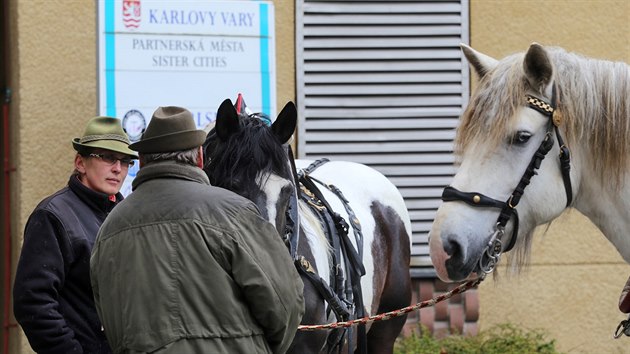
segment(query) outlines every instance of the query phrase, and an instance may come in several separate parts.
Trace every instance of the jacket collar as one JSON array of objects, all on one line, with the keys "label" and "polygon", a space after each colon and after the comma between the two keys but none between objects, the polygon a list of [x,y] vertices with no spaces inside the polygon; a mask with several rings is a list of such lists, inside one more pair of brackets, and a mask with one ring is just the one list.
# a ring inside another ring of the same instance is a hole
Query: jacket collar
[{"label": "jacket collar", "polygon": [[173,161],[162,161],[160,162],[154,162],[141,167],[132,183],[132,190],[134,190],[141,184],[151,179],[164,178],[173,178],[186,180],[200,183],[210,185],[209,179],[203,170],[198,167]]},{"label": "jacket collar", "polygon": [[117,193],[115,202],[111,201],[106,193],[100,193],[84,185],[79,179],[77,175],[73,174],[69,179],[68,186],[72,192],[74,192],[82,201],[95,210],[103,212],[107,214],[112,210],[115,205],[123,199],[122,193]]}]

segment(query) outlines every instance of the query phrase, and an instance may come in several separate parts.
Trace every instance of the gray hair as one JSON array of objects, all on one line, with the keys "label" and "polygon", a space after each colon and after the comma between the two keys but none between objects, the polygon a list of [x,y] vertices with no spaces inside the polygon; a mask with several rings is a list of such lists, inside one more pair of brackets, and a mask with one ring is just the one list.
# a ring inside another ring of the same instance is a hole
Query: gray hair
[{"label": "gray hair", "polygon": [[166,161],[175,161],[181,163],[188,164],[193,166],[197,166],[197,162],[200,157],[199,154],[199,149],[200,148],[196,147],[188,150],[177,151],[173,152],[155,153],[141,153],[139,157],[140,162],[144,165],[155,162]]}]

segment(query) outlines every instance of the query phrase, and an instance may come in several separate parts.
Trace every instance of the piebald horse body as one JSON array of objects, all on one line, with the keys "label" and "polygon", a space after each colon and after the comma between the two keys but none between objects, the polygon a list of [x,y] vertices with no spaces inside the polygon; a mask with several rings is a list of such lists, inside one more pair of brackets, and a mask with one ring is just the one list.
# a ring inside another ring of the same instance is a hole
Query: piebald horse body
[{"label": "piebald horse body", "polygon": [[[531,236],[536,226],[551,222],[567,208],[575,208],[590,219],[616,248],[625,260],[630,263],[630,135],[630,69],[627,64],[587,58],[561,49],[532,44],[526,52],[509,56],[499,61],[462,44],[464,53],[481,80],[462,117],[455,137],[455,148],[459,166],[450,186],[445,192],[430,232],[430,255],[439,277],[446,281],[458,281],[479,276],[485,264],[481,260],[491,238],[496,233],[499,209],[475,205],[482,196],[510,205],[517,185],[526,186],[519,194],[521,202],[515,207],[520,221],[516,227],[513,215],[507,220],[502,246],[515,241],[516,257],[510,257],[510,263],[515,269],[526,263],[531,243]],[[529,180],[521,182],[530,161],[546,138],[550,138],[553,145]],[[570,150],[570,170],[563,179],[563,165],[558,156],[562,147]],[[553,111],[549,116],[540,107]],[[562,138],[565,145],[557,143]]]},{"label": "piebald horse body", "polygon": [[[326,228],[307,201],[297,198],[298,192],[297,173],[308,167],[313,161],[291,159],[288,143],[296,126],[297,114],[294,104],[289,102],[270,127],[255,115],[238,114],[231,102],[227,99],[219,108],[214,128],[210,130],[205,145],[206,163],[205,170],[212,184],[229,189],[255,202],[265,218],[275,225],[280,235],[288,235],[292,223],[298,223],[299,235],[295,258],[304,257],[312,267],[315,273],[327,283],[331,277],[331,258],[334,251],[326,233]],[[387,178],[372,168],[352,162],[330,161],[315,168],[309,175],[325,184],[333,185],[341,190],[360,226],[362,242],[358,241],[346,206],[338,196],[323,185],[316,184],[332,210],[342,216],[348,225],[348,237],[356,250],[362,249],[362,262],[366,274],[360,279],[363,305],[366,316],[398,309],[409,305],[411,298],[411,287],[409,269],[411,222],[401,194]],[[394,342],[404,324],[405,318],[376,323],[367,327],[367,353],[392,353]],[[327,304],[311,281],[303,275],[306,312],[301,324],[323,324],[336,321],[335,315],[326,312]],[[317,353],[330,351],[326,343],[329,331],[298,332],[290,349],[291,353]],[[353,338],[346,342],[344,352],[357,348],[356,327]],[[297,214],[291,212],[292,202],[297,203]],[[291,214],[299,216],[291,221]],[[353,348],[346,348],[351,342]],[[296,169],[291,168],[294,161]]]}]

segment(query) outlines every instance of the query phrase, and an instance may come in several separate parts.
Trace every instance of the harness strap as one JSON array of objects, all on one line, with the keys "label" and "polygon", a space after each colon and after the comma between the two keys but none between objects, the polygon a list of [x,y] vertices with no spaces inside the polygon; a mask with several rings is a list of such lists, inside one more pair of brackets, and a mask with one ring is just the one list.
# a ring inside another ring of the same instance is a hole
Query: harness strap
[{"label": "harness strap", "polygon": [[[339,237],[331,236],[335,231],[330,229],[332,222],[322,210],[315,208],[316,213],[323,220],[322,224],[329,228],[326,233],[329,237],[329,241],[335,250],[333,256],[331,278],[328,284],[318,275],[313,270],[307,259],[303,256],[295,260],[296,266],[299,272],[305,276],[311,282],[327,304],[326,314],[327,318],[332,310],[338,322],[339,321],[346,321],[352,318],[351,302],[344,298],[343,283],[343,270],[338,261],[340,257],[341,249],[339,241]],[[339,352],[343,347],[343,340],[350,330],[345,328],[338,328],[332,330],[326,338],[327,348],[329,348],[329,353],[333,352],[335,348],[339,348]],[[333,243],[336,238],[337,242]]]},{"label": "harness strap", "polygon": [[[536,170],[540,168],[542,161],[545,157],[552,147],[554,142],[553,139],[549,133],[547,133],[544,139],[539,147],[532,157],[526,169],[526,170],[507,203],[509,207],[514,208],[518,205],[526,187],[530,184],[532,177],[536,174]],[[505,227],[505,222],[501,224]],[[499,220],[500,224],[503,220]]]},{"label": "harness strap", "polygon": [[327,158],[322,158],[313,162],[307,167],[303,169],[299,172],[300,177],[304,175],[310,175],[311,173],[322,165],[331,161]]},{"label": "harness strap", "polygon": [[[300,226],[298,206],[299,191],[296,189],[290,199],[286,214],[285,235],[283,235],[284,240],[292,258],[297,260],[298,256],[297,251],[300,238]],[[295,185],[298,185],[298,179],[294,156],[291,148],[288,144],[286,147],[289,158],[292,176],[293,176]]]},{"label": "harness strap", "polygon": [[332,246],[333,255],[332,260],[332,264],[330,278],[330,282],[338,297],[347,303],[351,304],[351,299],[346,299],[346,293],[344,290],[344,268],[341,263],[343,253],[339,231],[337,227],[337,220],[333,219],[333,214],[327,212],[326,207],[321,208],[323,209],[316,209],[319,215],[323,225],[327,230],[325,233],[329,242]]},{"label": "harness strap", "polygon": [[[313,269],[308,261],[303,255],[300,258],[295,260],[295,268],[311,282],[317,291],[328,304],[330,309],[334,312],[336,318],[340,321],[346,321],[351,318],[351,313],[344,301],[341,300],[321,277],[313,272]],[[340,351],[343,346],[343,338],[348,330],[345,328],[334,328],[326,340],[331,351],[338,346]]]},{"label": "harness strap", "polygon": [[458,201],[462,201],[472,206],[479,207],[488,207],[501,209],[498,221],[503,228],[511,218],[513,218],[514,230],[510,239],[509,243],[505,249],[506,252],[512,249],[515,245],[519,227],[519,218],[517,210],[509,206],[508,202],[503,202],[484,195],[480,193],[472,192],[463,192],[451,186],[448,186],[443,189],[442,200],[446,202]]},{"label": "harness strap", "polygon": [[[309,176],[312,180],[324,186],[336,195],[343,203],[345,209],[348,215],[349,221],[353,228],[356,242],[359,259],[363,260],[362,259],[363,253],[363,237],[360,222],[356,215],[350,206],[349,201],[345,197],[340,189],[334,185],[325,183],[311,176]],[[345,223],[345,220],[341,220]]]},{"label": "harness strap", "polygon": [[344,302],[339,299],[339,298],[319,275],[313,272],[312,268],[309,262],[302,256],[294,261],[297,270],[302,274],[307,277],[317,290],[330,306],[338,319],[347,320],[350,316],[350,312]]},{"label": "harness strap", "polygon": [[560,152],[559,157],[561,164],[561,171],[563,179],[567,201],[566,206],[568,207],[571,205],[573,197],[571,180],[570,177],[570,171],[571,167],[570,162],[570,152],[569,148],[565,145],[563,140],[559,132],[558,126],[554,125],[556,135],[560,148]]},{"label": "harness strap", "polygon": [[352,266],[350,271],[359,277],[365,275],[365,269],[360,258],[358,253],[354,248],[347,236],[348,228],[347,224],[343,218],[338,213],[334,212],[319,189],[313,182],[312,177],[303,174],[300,180],[304,185],[308,189],[318,198],[330,214],[341,237],[341,241],[346,247],[348,251],[347,257],[350,259]]},{"label": "harness strap", "polygon": [[570,149],[566,146],[558,129],[563,120],[561,112],[557,108],[558,95],[556,85],[552,86],[552,92],[551,103],[547,103],[543,100],[527,94],[526,99],[529,107],[548,117],[553,124],[560,151],[559,159],[561,163],[561,171],[567,200],[566,207],[570,206],[573,198],[572,187],[570,176]]},{"label": "harness strap", "polygon": [[[331,298],[320,291],[324,299],[328,304],[326,311],[326,316],[329,316],[331,311],[334,313],[338,321],[343,321],[352,318],[352,309],[353,301],[351,291],[349,298],[344,283],[344,267],[339,263],[344,258],[346,267],[348,267],[347,257],[343,258],[340,256],[344,252],[340,241],[341,237],[336,227],[336,223],[332,218],[332,214],[328,212],[322,202],[309,190],[302,183],[301,187],[303,198],[308,198],[307,202],[314,212],[319,218],[332,249],[331,262],[331,269],[329,285],[325,284],[321,278],[322,285],[328,289],[336,304],[341,304],[347,309],[343,314],[338,311],[338,306],[330,302]],[[328,348],[328,353],[341,352],[344,345],[344,339],[348,337],[348,344],[350,348],[351,333],[351,329],[345,329],[339,328],[334,330],[327,336],[326,343],[326,348]]]},{"label": "harness strap", "polygon": [[441,199],[445,202],[458,201],[463,201],[470,205],[475,206],[492,207],[502,209],[507,203],[486,196],[480,193],[472,192],[463,192],[451,186],[448,186],[444,188]]},{"label": "harness strap", "polygon": [[[317,199],[313,193],[304,186],[304,184],[300,183],[300,198],[304,200],[318,218],[332,250],[330,268],[331,270],[329,282],[331,288],[340,298],[344,298],[343,283],[344,277],[342,268],[339,263],[341,258],[341,244],[337,235],[336,236],[337,230],[331,217],[320,200]],[[327,308],[326,313],[327,317],[330,313],[331,309]]]}]

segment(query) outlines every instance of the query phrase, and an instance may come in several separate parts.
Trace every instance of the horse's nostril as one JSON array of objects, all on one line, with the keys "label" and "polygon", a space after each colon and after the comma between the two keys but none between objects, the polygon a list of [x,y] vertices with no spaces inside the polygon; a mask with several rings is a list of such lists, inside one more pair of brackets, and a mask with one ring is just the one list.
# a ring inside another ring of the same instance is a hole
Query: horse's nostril
[{"label": "horse's nostril", "polygon": [[462,255],[462,247],[461,245],[456,238],[451,235],[448,235],[450,236],[446,237],[443,243],[443,247],[445,252],[449,255],[451,259],[456,259],[461,257]]},{"label": "horse's nostril", "polygon": [[443,246],[445,253],[449,255],[448,259],[446,260],[445,264],[449,279],[453,281],[459,281],[464,279],[471,273],[474,263],[470,263],[468,256],[469,251],[468,247],[468,243],[464,242],[467,240],[456,236],[458,235],[451,234],[443,238]]}]

